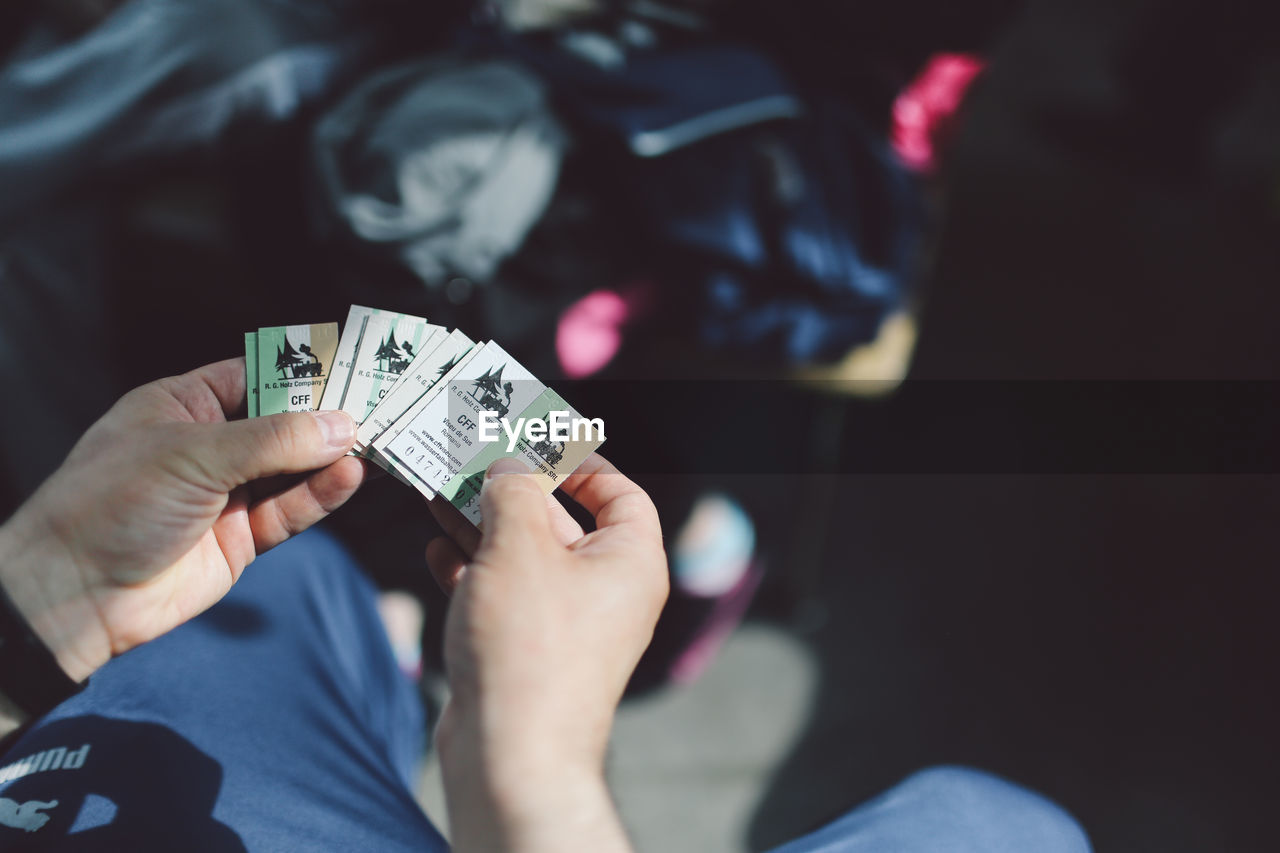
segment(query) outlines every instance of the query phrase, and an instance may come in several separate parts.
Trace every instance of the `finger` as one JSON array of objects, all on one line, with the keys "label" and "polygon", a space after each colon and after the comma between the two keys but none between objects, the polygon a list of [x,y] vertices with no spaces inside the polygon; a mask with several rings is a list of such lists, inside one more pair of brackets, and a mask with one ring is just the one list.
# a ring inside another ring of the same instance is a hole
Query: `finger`
[{"label": "finger", "polygon": [[437,496],[428,501],[429,510],[445,534],[456,543],[464,554],[473,555],[480,544],[481,532],[461,512],[442,496]]},{"label": "finger", "polygon": [[[284,474],[260,478],[247,484],[252,501],[264,499],[286,490],[293,485],[303,480],[308,472],[298,474]],[[371,461],[362,457],[353,457],[361,459],[365,466],[364,484],[368,484],[387,476],[386,471]]]},{"label": "finger", "polygon": [[624,525],[646,536],[661,539],[661,528],[656,509],[646,492],[600,455],[593,453],[583,463],[564,483],[562,490],[576,501],[596,519],[598,529]]},{"label": "finger", "polygon": [[161,380],[161,386],[187,408],[198,421],[204,422],[221,420],[239,410],[246,403],[246,387],[245,358],[239,357],[206,365],[179,376]]},{"label": "finger", "polygon": [[233,583],[237,581],[243,569],[255,559],[257,551],[254,545],[251,525],[249,520],[251,508],[255,502],[248,486],[242,486],[229,493],[226,506],[212,529],[216,540],[225,557],[231,573]]},{"label": "finger", "polygon": [[[433,516],[440,525],[443,532],[457,543],[465,554],[473,555],[480,542],[482,532],[448,501],[438,496],[428,501],[428,506]],[[584,534],[583,529],[553,495],[548,495],[545,502],[553,535],[560,544],[567,546],[581,539]]]},{"label": "finger", "polygon": [[283,492],[305,479],[306,474],[288,474],[262,478],[246,484],[243,488],[247,490],[250,504],[255,503]]},{"label": "finger", "polygon": [[465,567],[466,557],[454,541],[444,536],[429,541],[426,551],[426,559],[429,570],[446,595],[452,595],[460,580]]},{"label": "finger", "polygon": [[206,365],[189,372],[189,375],[204,383],[215,395],[222,407],[224,414],[235,413],[246,401],[246,366],[244,357],[238,357]]},{"label": "finger", "polygon": [[289,413],[189,428],[197,431],[180,436],[172,461],[185,468],[182,472],[193,482],[224,491],[263,477],[314,470],[327,466],[343,456],[355,442],[355,423],[344,411]]},{"label": "finger", "polygon": [[256,553],[260,554],[296,535],[323,519],[345,503],[361,486],[367,474],[365,463],[353,457],[344,457],[279,494],[258,502],[248,508],[248,518]]},{"label": "finger", "polygon": [[488,470],[480,492],[480,506],[483,528],[479,553],[490,548],[499,552],[526,557],[530,548],[555,541],[546,501],[547,497],[524,464],[513,457],[497,460]]},{"label": "finger", "polygon": [[546,496],[546,500],[549,518],[553,534],[558,542],[562,545],[567,546],[581,539],[585,533],[582,528],[555,496],[551,494]]}]

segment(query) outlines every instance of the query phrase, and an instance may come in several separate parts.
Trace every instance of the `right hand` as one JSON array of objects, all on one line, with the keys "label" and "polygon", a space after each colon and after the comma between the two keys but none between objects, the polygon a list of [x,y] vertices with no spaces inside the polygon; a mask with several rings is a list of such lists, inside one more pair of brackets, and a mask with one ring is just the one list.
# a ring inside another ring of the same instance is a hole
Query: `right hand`
[{"label": "right hand", "polygon": [[428,564],[443,587],[455,590],[446,625],[445,654],[452,695],[437,733],[454,824],[466,823],[476,808],[517,823],[556,813],[555,797],[589,799],[603,790],[603,764],[614,712],[637,662],[648,644],[668,591],[668,574],[657,512],[647,495],[603,458],[593,454],[564,484],[562,489],[595,517],[598,528],[585,536],[555,499],[546,497],[521,463],[503,459],[490,469],[480,497],[485,531],[480,535],[446,503],[431,505],[449,537],[434,540],[427,549]]}]

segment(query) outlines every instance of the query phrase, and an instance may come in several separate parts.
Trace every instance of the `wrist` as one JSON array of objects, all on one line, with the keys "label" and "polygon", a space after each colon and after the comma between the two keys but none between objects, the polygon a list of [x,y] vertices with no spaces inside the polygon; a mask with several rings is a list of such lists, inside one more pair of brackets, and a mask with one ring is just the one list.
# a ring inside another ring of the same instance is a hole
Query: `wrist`
[{"label": "wrist", "polygon": [[111,658],[111,643],[97,610],[86,589],[82,573],[68,549],[62,545],[55,532],[31,517],[24,508],[0,528],[0,582],[13,605],[72,680],[81,683]]},{"label": "wrist", "polygon": [[498,807],[520,809],[523,799],[536,796],[541,786],[570,781],[577,785],[591,783],[603,785],[605,756],[609,726],[592,726],[584,722],[581,714],[572,719],[538,712],[525,703],[503,703],[503,707],[493,707],[494,703],[467,702],[456,691],[447,705],[435,735],[443,769],[483,785],[499,799]]},{"label": "wrist", "polygon": [[528,729],[509,741],[483,735],[475,717],[449,706],[436,734],[447,796],[454,849],[463,853],[474,850],[537,853],[570,849],[590,849],[596,851],[625,851],[629,849],[604,778],[603,762],[570,749],[561,749]]}]

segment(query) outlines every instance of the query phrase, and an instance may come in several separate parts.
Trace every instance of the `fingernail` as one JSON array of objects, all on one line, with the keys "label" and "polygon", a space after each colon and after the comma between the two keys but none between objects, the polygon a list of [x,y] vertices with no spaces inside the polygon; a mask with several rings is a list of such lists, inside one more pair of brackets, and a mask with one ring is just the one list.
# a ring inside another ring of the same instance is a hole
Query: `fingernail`
[{"label": "fingernail", "polygon": [[313,413],[320,428],[325,442],[332,447],[348,448],[354,443],[356,427],[354,421],[347,413],[340,411],[326,411]]},{"label": "fingernail", "polygon": [[486,479],[488,479],[507,474],[520,474],[527,475],[532,473],[531,469],[519,459],[511,457],[504,457],[494,462],[488,469],[486,473]]}]

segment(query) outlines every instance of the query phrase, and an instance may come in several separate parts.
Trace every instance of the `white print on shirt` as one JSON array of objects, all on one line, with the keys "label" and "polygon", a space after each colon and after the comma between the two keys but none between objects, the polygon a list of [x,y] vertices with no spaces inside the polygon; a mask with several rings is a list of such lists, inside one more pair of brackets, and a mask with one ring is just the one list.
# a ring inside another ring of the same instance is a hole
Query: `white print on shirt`
[{"label": "white print on shirt", "polygon": [[0,784],[35,773],[60,769],[67,770],[78,769],[83,766],[90,750],[90,744],[84,744],[77,750],[69,751],[69,747],[59,747],[43,751],[11,763],[0,769]]},{"label": "white print on shirt", "polygon": [[0,797],[0,825],[33,832],[43,827],[50,819],[49,815],[43,814],[39,810],[55,808],[58,804],[58,800],[44,802],[35,800],[20,804],[11,799]]}]

